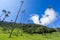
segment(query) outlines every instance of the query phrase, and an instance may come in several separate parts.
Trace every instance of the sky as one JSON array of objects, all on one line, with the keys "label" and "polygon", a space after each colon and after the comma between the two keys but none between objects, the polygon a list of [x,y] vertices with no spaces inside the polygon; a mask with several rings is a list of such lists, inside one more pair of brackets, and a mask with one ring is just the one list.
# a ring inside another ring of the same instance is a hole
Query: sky
[{"label": "sky", "polygon": [[[23,16],[24,20],[23,19],[24,23],[29,23],[28,20],[30,19],[31,15],[37,14],[38,16],[39,14],[39,20],[41,18],[45,11],[48,7],[48,6],[52,6],[52,8],[56,11],[59,16],[60,14],[60,7],[59,3],[60,5],[60,0],[23,0],[24,1],[24,3],[21,10],[25,10],[25,12]],[[7,18],[4,20],[10,22],[12,19],[14,21],[18,12],[21,2],[19,1],[23,1],[21,0],[0,0],[0,16],[3,12],[1,11],[4,9],[11,12],[11,13],[8,18]],[[53,26],[51,24],[53,23],[55,26],[60,27],[60,18],[57,18],[55,21],[48,25],[46,26],[51,27]],[[20,23],[22,15],[21,11],[18,17],[17,22],[18,23]],[[3,15],[1,18],[1,21],[4,17]],[[30,23],[34,23],[31,19]]]},{"label": "sky", "polygon": [[[47,25],[53,22],[57,19],[57,13],[54,9],[49,7],[50,8],[47,8],[41,18],[39,18],[39,15],[35,14],[31,16],[30,20],[32,20],[35,24],[42,25],[46,26]],[[54,25],[54,24],[53,23],[53,25]]]}]

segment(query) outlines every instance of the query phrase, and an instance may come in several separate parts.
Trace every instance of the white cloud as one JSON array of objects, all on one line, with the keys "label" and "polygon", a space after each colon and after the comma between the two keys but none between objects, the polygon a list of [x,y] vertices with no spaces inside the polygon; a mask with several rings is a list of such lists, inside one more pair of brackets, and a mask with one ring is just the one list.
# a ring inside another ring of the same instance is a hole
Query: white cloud
[{"label": "white cloud", "polygon": [[[53,22],[56,18],[56,13],[53,8],[49,9],[50,8],[47,8],[44,15],[43,16],[40,20],[42,23],[40,24],[45,25],[47,25]],[[49,15],[49,17],[46,17],[46,15]]]},{"label": "white cloud", "polygon": [[33,15],[32,16],[30,19],[31,20],[36,24],[39,24],[39,15],[35,14]]},{"label": "white cloud", "polygon": [[[39,21],[39,15],[34,15],[29,19],[33,19],[31,20],[36,24],[43,25],[47,25],[53,22],[54,20],[55,22],[56,17],[56,13],[53,8],[49,8],[51,9],[47,8],[44,13],[45,13],[40,19]],[[48,15],[49,15],[49,17],[45,16]]]}]

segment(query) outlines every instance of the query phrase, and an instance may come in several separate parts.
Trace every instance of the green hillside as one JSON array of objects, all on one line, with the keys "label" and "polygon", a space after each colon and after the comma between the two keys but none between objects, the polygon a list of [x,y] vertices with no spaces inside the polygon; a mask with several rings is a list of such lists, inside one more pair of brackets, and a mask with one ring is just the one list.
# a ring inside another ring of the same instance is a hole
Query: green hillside
[{"label": "green hillside", "polygon": [[[0,22],[0,40],[60,40],[60,36],[59,36],[54,28],[49,28],[45,26],[33,24],[20,24],[9,22]],[[12,33],[10,38],[9,38],[11,30],[12,30],[13,27],[14,29]],[[59,30],[59,29],[58,28],[58,30]]]}]

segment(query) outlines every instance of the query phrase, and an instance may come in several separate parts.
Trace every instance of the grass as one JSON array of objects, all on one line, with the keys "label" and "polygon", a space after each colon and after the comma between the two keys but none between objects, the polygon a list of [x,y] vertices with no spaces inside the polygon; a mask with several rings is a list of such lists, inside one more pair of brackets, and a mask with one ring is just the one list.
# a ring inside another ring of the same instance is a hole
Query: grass
[{"label": "grass", "polygon": [[12,38],[7,38],[9,37],[9,33],[6,32],[8,31],[4,32],[3,32],[1,28],[0,31],[0,40],[60,40],[60,36],[56,34],[58,33],[55,32],[51,34],[49,33],[45,34],[47,35],[37,34],[31,34],[23,33],[23,35],[22,37],[19,32],[19,35],[20,36],[15,36],[16,30],[13,32]]}]

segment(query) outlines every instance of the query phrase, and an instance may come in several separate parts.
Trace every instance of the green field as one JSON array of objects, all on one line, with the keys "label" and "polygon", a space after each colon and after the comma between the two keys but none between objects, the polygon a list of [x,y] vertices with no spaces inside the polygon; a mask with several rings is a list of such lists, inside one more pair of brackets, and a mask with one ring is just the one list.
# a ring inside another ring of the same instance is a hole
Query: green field
[{"label": "green field", "polygon": [[0,29],[0,40],[60,40],[60,36],[56,34],[58,33],[55,32],[51,34],[49,33],[45,34],[47,35],[37,34],[31,34],[23,33],[23,36],[20,35],[20,32],[18,35],[20,36],[17,36],[15,35],[16,31],[16,29],[13,33],[12,38],[9,38],[9,34],[8,31],[2,31],[2,29]]}]

